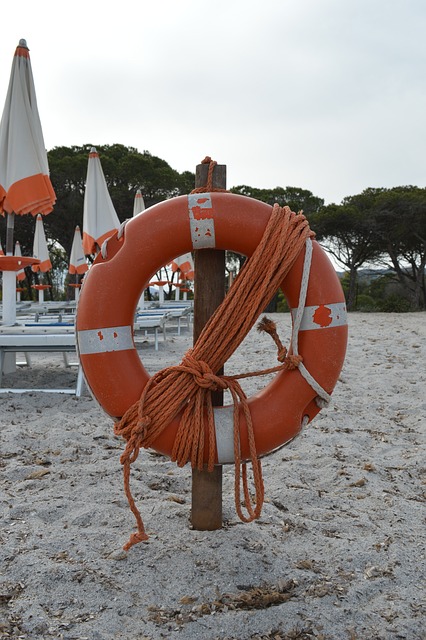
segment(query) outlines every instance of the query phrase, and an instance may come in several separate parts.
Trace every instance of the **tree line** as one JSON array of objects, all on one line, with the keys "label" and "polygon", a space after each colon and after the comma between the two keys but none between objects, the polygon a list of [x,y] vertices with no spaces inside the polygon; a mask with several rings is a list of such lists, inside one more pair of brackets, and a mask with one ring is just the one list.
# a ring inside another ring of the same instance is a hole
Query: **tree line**
[{"label": "tree line", "polygon": [[[356,308],[356,295],[359,290],[359,272],[366,267],[378,267],[388,271],[388,279],[399,283],[401,295],[406,296],[410,309],[426,309],[425,267],[426,263],[426,189],[410,185],[391,188],[369,188],[359,194],[347,197],[339,204],[324,205],[324,200],[305,189],[290,186],[264,189],[240,185],[230,188],[231,192],[255,198],[270,204],[288,205],[293,211],[303,211],[316,235],[317,240],[330,252],[345,273],[345,290],[349,309]],[[116,144],[97,147],[109,192],[120,221],[132,217],[135,191],[141,189],[147,207],[169,198],[189,193],[195,186],[195,173],[188,171],[180,173],[170,167],[168,163],[146,151],[140,152],[136,148]],[[66,271],[76,224],[82,228],[84,196],[89,153],[93,144],[80,146],[56,147],[48,152],[50,176],[57,198],[54,211],[43,219],[55,269]],[[34,231],[34,219],[30,216],[22,216],[15,223],[15,236],[20,242],[23,255],[31,255]],[[4,218],[0,222],[1,239],[5,237],[5,222]]]},{"label": "tree line", "polygon": [[231,190],[235,193],[240,193],[273,204],[277,202],[282,206],[287,205],[295,211],[303,210],[317,239],[346,271],[345,287],[348,309],[356,308],[356,295],[359,288],[358,276],[362,267],[379,267],[388,272],[382,284],[399,283],[399,293],[407,299],[408,303],[404,308],[417,310],[426,308],[425,268],[426,264],[426,189],[413,186],[402,186],[389,189],[381,188],[370,188],[357,195],[345,197],[340,204],[324,205],[324,201],[306,190],[290,187],[267,190],[240,186]]}]

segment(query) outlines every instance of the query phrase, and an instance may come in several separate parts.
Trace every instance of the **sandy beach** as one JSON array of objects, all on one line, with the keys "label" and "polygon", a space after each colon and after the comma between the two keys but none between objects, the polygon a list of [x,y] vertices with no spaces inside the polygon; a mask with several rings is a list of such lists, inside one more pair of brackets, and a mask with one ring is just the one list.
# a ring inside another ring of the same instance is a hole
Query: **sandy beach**
[{"label": "sandy beach", "polygon": [[[426,357],[426,314],[349,314],[349,338],[347,358],[331,402],[292,443],[264,459],[265,502],[260,520],[244,525],[236,516],[233,495],[233,466],[223,467],[223,528],[212,532],[193,531],[190,526],[191,472],[152,452],[142,451],[132,470],[132,488],[150,539],[126,552],[121,548],[135,527],[123,490],[120,456],[124,442],[113,435],[113,424],[86,390],[84,397],[49,393],[0,394],[1,453],[1,527],[0,638],[76,640],[157,640],[165,637],[186,640],[398,640],[426,639],[426,536],[425,507]],[[3,376],[3,387],[74,386],[78,370],[65,368],[60,354],[33,354],[33,367]],[[275,348],[270,338],[253,329],[225,370],[230,373],[275,365]],[[140,347],[141,358],[149,372],[177,363],[193,340],[188,330],[177,336],[170,331],[166,344],[161,338],[158,353],[150,336]],[[290,326],[289,314],[273,314],[283,340],[288,342]],[[244,385],[248,394],[266,381],[251,380]]]}]

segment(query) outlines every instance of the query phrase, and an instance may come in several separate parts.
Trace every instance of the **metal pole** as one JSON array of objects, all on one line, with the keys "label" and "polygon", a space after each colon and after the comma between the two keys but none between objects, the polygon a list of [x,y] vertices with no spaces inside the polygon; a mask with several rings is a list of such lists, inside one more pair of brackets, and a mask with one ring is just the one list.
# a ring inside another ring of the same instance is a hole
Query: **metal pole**
[{"label": "metal pole", "polygon": [[[195,250],[194,265],[194,323],[193,338],[194,344],[206,323],[225,297],[225,251],[219,251],[212,249]],[[192,501],[191,522],[194,529],[199,530],[214,530],[222,528],[222,466],[217,464],[212,472],[208,472],[206,468],[201,471],[193,468],[192,477]],[[213,188],[226,189],[226,165],[215,165],[213,173]],[[207,183],[209,164],[201,164],[196,166],[195,188],[204,187]],[[223,391],[214,391],[212,395],[213,406],[221,406],[223,402]],[[224,373],[220,371],[215,373]]]},{"label": "metal pole", "polygon": [[6,242],[6,255],[13,255],[14,251],[14,242],[13,244],[14,228],[15,215],[13,212],[7,214]]}]

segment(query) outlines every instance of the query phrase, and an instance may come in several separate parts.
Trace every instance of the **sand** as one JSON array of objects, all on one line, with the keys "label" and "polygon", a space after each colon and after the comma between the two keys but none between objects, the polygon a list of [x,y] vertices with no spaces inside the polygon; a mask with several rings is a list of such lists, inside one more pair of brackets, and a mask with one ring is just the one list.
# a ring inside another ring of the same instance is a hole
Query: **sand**
[{"label": "sand", "polygon": [[[124,495],[119,457],[124,443],[113,435],[112,422],[87,392],[83,397],[48,393],[1,394],[1,533],[0,638],[84,640],[177,638],[185,640],[311,639],[426,639],[425,592],[425,541],[426,314],[365,314],[351,313],[348,355],[330,406],[322,411],[293,442],[263,460],[266,499],[260,520],[246,525],[238,520],[233,501],[233,466],[223,467],[223,529],[211,532],[193,531],[190,526],[191,471],[150,452],[142,452],[132,471],[132,487],[150,538],[125,553],[122,548],[135,524]],[[69,386],[75,383],[76,369],[65,369],[60,354],[33,355],[33,369],[3,376],[3,386]],[[253,330],[226,370],[247,370],[274,363],[274,347]],[[192,341],[187,331],[172,337],[155,352],[151,337],[141,347],[141,357],[150,372],[177,361]],[[285,314],[273,316],[288,340],[289,316]]]}]

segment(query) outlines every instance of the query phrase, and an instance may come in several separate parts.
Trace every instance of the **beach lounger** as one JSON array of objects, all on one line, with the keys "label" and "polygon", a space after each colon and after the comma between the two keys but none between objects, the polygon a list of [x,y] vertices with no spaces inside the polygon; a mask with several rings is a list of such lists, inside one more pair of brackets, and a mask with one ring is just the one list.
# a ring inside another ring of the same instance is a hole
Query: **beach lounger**
[{"label": "beach lounger", "polygon": [[[64,354],[76,351],[75,332],[66,330],[59,333],[54,333],[50,330],[31,327],[31,332],[24,328],[20,327],[7,327],[7,332],[4,327],[0,333],[0,393],[9,392],[21,393],[26,392],[35,392],[40,391],[59,393],[71,393],[79,397],[81,396],[83,387],[83,376],[81,367],[78,362],[78,371],[76,388],[54,388],[32,389],[1,388],[1,381],[5,356],[8,353],[15,353],[22,352],[26,353],[39,352],[60,352]],[[69,362],[65,360],[65,365],[70,366]]]},{"label": "beach lounger", "polygon": [[134,327],[134,334],[135,342],[137,342],[137,337],[142,333],[147,336],[149,329],[154,331],[155,349],[158,352],[158,334],[160,330],[163,334],[163,338],[166,342],[166,324],[169,314],[156,311],[156,313],[145,312],[139,313],[135,316]]}]

